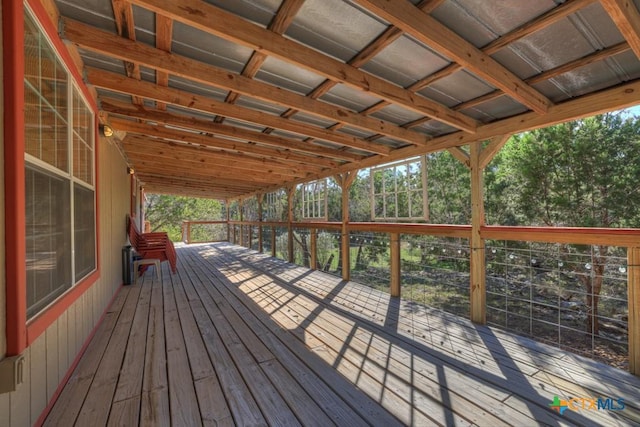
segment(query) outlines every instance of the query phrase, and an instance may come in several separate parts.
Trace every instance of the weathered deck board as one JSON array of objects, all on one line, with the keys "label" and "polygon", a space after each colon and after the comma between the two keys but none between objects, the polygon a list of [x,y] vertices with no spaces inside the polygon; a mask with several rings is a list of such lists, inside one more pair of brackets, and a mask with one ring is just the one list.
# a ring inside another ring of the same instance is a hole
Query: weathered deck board
[{"label": "weathered deck board", "polygon": [[[318,425],[548,425],[636,425],[640,419],[637,399],[640,380],[626,373],[499,330],[477,326],[464,319],[408,303],[368,287],[292,265],[237,246],[224,243],[178,247],[179,269],[173,276],[164,265],[160,282],[149,272],[138,285],[123,287],[48,417],[46,425],[102,424],[117,425]],[[625,411],[566,411],[562,417],[548,407],[555,394],[576,397],[623,397],[630,403]]]}]

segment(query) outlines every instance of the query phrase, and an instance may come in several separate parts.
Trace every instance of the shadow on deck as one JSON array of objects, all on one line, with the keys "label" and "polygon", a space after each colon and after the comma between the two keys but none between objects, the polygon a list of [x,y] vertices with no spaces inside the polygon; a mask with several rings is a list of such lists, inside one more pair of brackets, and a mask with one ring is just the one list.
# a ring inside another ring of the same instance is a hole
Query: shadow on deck
[{"label": "shadow on deck", "polygon": [[[138,284],[122,288],[47,419],[48,425],[319,425],[487,425],[637,425],[640,421],[640,379],[620,370],[526,339],[388,296],[378,290],[277,260],[244,248],[225,243],[178,247],[178,274],[172,275],[164,264],[160,282],[150,270]],[[589,409],[591,398],[624,398],[626,408],[619,411]],[[556,395],[561,399],[578,398],[572,401],[579,410],[566,410],[562,416],[549,407]]]}]

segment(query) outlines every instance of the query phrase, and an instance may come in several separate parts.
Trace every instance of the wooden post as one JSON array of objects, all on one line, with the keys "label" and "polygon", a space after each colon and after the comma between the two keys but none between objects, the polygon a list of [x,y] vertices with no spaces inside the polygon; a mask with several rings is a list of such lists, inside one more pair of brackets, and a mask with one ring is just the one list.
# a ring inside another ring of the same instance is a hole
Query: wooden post
[{"label": "wooden post", "polygon": [[191,222],[187,222],[187,244],[190,244],[191,242]]},{"label": "wooden post", "polygon": [[227,241],[230,242],[231,233],[229,221],[230,221],[230,216],[229,201],[227,198],[225,201],[226,212],[226,216],[227,236]]},{"label": "wooden post", "polygon": [[627,249],[628,286],[628,333],[629,371],[635,375],[640,376],[640,247],[632,247]]},{"label": "wooden post", "polygon": [[271,226],[271,256],[275,258],[277,256],[276,247],[276,230],[275,226]]},{"label": "wooden post", "polygon": [[393,297],[400,297],[401,293],[401,278],[400,233],[390,233],[390,272],[391,276],[390,287],[390,295]]},{"label": "wooden post", "polygon": [[318,269],[317,268],[317,231],[315,228],[311,228],[310,231],[310,268],[314,270]]},{"label": "wooden post", "polygon": [[287,217],[288,239],[288,261],[292,264],[294,261],[294,246],[293,229],[292,225],[293,221],[293,199],[295,192],[296,186],[292,186],[287,188],[287,192],[288,210]]},{"label": "wooden post", "polygon": [[342,189],[342,219],[341,238],[342,258],[341,262],[342,266],[342,276],[343,280],[348,281],[350,280],[350,238],[348,229],[349,217],[349,191],[351,186],[357,175],[357,171],[352,171],[333,177]]},{"label": "wooden post", "polygon": [[258,219],[259,223],[258,228],[258,250],[261,254],[263,251],[262,224],[263,218],[262,205],[264,196],[261,192],[257,197],[258,209]]},{"label": "wooden post", "polygon": [[481,165],[480,155],[482,150],[482,142],[471,143],[469,161],[470,159],[471,186],[472,230],[470,245],[471,252],[470,259],[470,317],[473,322],[480,324],[486,324],[486,283],[485,248],[484,241],[481,237],[480,232],[481,226],[485,224],[483,190],[483,169]]},{"label": "wooden post", "polygon": [[[240,231],[239,242],[240,246],[245,246],[244,237],[244,227],[241,223],[239,227]],[[239,217],[239,221],[242,222],[243,220],[243,200],[239,198],[238,203]]]}]

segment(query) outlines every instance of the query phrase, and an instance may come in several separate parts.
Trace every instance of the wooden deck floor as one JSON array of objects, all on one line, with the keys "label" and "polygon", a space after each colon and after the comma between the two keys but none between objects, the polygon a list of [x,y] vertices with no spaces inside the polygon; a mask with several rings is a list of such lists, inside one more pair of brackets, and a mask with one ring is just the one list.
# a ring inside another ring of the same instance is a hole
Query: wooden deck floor
[{"label": "wooden deck floor", "polygon": [[[532,341],[396,299],[370,288],[286,263],[228,243],[179,247],[179,273],[171,276],[165,264],[160,282],[150,270],[138,284],[122,288],[45,423],[60,426],[141,425],[193,426],[200,425],[343,425],[479,425],[483,426],[576,425],[637,425],[640,421],[640,379],[629,374]],[[556,394],[561,398],[624,398],[626,406],[623,411],[568,410],[561,416],[548,407]]]}]

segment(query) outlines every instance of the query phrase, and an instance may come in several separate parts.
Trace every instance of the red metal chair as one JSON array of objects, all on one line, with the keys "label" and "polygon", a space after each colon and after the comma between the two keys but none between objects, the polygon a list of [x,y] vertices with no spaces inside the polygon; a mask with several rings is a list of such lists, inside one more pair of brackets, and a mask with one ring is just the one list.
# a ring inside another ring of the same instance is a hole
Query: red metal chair
[{"label": "red metal chair", "polygon": [[134,221],[127,217],[127,224],[129,239],[134,250],[144,259],[158,259],[161,261],[169,261],[173,274],[177,272],[177,257],[174,245],[165,232],[140,233]]}]

